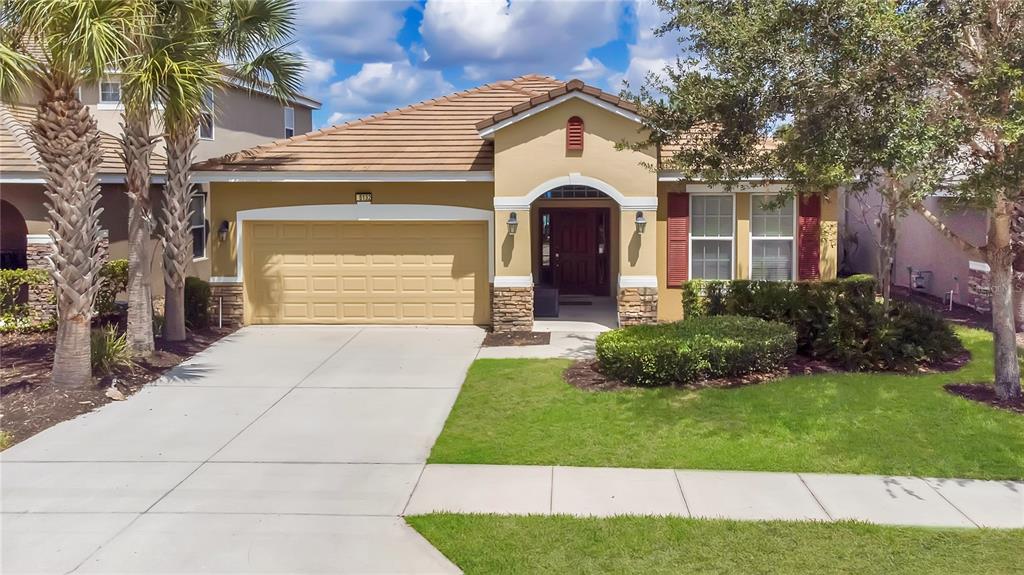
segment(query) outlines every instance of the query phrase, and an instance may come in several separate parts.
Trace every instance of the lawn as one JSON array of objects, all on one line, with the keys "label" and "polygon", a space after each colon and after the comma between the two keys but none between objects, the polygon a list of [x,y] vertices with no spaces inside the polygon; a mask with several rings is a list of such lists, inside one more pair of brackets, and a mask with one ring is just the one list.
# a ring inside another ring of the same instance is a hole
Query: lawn
[{"label": "lawn", "polygon": [[1024,537],[1021,530],[947,530],[875,526],[853,523],[742,522],[675,518],[620,517],[599,519],[560,516],[540,517],[436,514],[406,518],[408,522],[467,574],[520,573],[818,573],[887,574],[1008,573],[1020,571],[1020,542]]},{"label": "lawn", "polygon": [[563,382],[560,374],[570,363],[564,360],[478,360],[473,366],[429,460],[433,463],[539,464],[657,468],[677,468],[858,473],[999,479],[1024,478],[1024,417],[950,395],[941,387],[947,383],[992,381],[992,335],[980,330],[963,329],[958,332],[974,359],[959,372],[909,376],[892,374],[829,374],[793,377],[767,384],[730,389],[681,390],[667,388],[598,392],[582,391]]}]

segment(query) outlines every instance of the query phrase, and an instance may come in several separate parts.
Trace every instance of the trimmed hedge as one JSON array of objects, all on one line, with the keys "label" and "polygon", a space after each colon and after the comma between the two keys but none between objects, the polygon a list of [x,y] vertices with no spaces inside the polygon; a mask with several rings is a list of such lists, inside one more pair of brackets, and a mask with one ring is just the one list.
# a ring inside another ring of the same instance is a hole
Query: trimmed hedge
[{"label": "trimmed hedge", "polygon": [[189,329],[203,329],[210,326],[210,309],[211,289],[208,282],[196,277],[188,276],[185,281],[184,292],[185,322]]},{"label": "trimmed hedge", "polygon": [[602,372],[626,383],[641,386],[656,386],[691,383],[712,378],[771,372],[780,369],[796,350],[796,336],[793,329],[782,323],[748,317],[720,316],[685,320],[674,323],[632,326],[603,333],[597,338],[596,351]]},{"label": "trimmed hedge", "polygon": [[128,285],[129,264],[127,259],[114,259],[104,263],[101,269],[100,274],[102,285],[97,293],[94,307],[97,315],[103,317],[117,314],[119,310],[116,304],[116,299],[119,294],[127,291]]},{"label": "trimmed hedge", "polygon": [[923,362],[943,361],[963,349],[951,327],[937,312],[923,306],[895,301],[887,312],[875,296],[876,281],[873,276],[861,274],[842,279],[816,282],[783,282],[742,280],[722,281],[690,281],[683,285],[684,317],[691,319],[711,316],[734,315],[757,317],[793,326],[796,331],[798,352],[805,356],[836,361],[851,370],[880,369],[906,369]]},{"label": "trimmed hedge", "polygon": [[25,289],[51,281],[49,273],[41,269],[8,269],[0,271],[0,333],[20,331],[39,331],[52,328],[52,322],[37,322],[27,301],[21,297]]}]

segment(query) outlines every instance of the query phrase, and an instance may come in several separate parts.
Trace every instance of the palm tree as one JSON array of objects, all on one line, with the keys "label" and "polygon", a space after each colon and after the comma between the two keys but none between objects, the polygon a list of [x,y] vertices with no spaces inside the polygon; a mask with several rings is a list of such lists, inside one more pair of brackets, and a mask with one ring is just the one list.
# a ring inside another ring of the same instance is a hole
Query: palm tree
[{"label": "palm tree", "polygon": [[196,144],[199,123],[207,92],[225,87],[230,82],[237,82],[251,89],[260,88],[283,100],[297,94],[304,65],[299,57],[288,49],[294,27],[296,8],[293,0],[209,0],[192,4],[193,9],[179,14],[175,29],[183,36],[177,60],[180,67],[168,75],[163,119],[167,152],[167,183],[160,221],[166,298],[164,338],[173,341],[185,339],[184,288],[186,269],[192,255],[192,238],[190,230],[190,186],[192,154]]},{"label": "palm tree", "polygon": [[54,279],[57,299],[58,327],[51,381],[64,386],[84,385],[91,380],[90,351],[90,326],[101,264],[97,254],[101,238],[98,171],[101,160],[100,141],[96,123],[77,96],[77,88],[86,80],[98,80],[109,66],[116,66],[127,51],[126,34],[140,23],[137,3],[130,0],[5,0],[0,6],[0,45],[0,86],[11,91],[17,83],[24,89],[35,88],[40,94],[36,116],[29,131],[42,165],[54,251],[51,257],[51,274]]}]

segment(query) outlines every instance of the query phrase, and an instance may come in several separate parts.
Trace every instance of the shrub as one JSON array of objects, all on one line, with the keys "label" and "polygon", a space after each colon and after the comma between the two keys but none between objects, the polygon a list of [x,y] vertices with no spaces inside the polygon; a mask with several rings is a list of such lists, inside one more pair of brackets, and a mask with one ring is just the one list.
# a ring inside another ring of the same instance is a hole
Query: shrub
[{"label": "shrub", "polygon": [[91,363],[94,373],[110,374],[123,369],[132,369],[134,363],[127,339],[127,334],[118,332],[117,328],[111,325],[92,331],[91,344]]},{"label": "shrub", "polygon": [[128,290],[128,259],[116,259],[105,262],[100,271],[101,285],[96,297],[95,310],[99,316],[109,316],[117,313],[116,299],[119,294]]},{"label": "shrub", "polygon": [[795,332],[785,324],[747,317],[729,316],[704,318],[693,318],[674,323],[626,327],[601,334],[596,341],[597,356],[602,370],[608,375],[630,384],[644,386],[655,386],[690,383],[710,378],[777,371],[796,350]]},{"label": "shrub", "polygon": [[196,277],[186,277],[184,295],[185,317],[186,325],[191,329],[202,329],[208,327],[210,322],[210,306],[211,290],[208,282]]},{"label": "shrub", "polygon": [[52,326],[52,322],[37,323],[26,300],[22,298],[23,293],[26,288],[50,281],[50,276],[45,270],[37,269],[10,269],[0,271],[0,332],[20,331],[42,329]]}]

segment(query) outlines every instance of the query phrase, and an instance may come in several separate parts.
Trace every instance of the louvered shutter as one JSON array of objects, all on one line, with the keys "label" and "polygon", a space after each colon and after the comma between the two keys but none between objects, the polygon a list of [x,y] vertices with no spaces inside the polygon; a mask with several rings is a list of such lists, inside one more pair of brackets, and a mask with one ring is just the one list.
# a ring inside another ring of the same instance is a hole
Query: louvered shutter
[{"label": "louvered shutter", "polygon": [[582,151],[584,146],[584,124],[582,118],[575,116],[569,119],[567,123],[566,136],[566,146],[567,150],[573,150]]},{"label": "louvered shutter", "polygon": [[803,280],[820,280],[820,240],[821,198],[819,194],[809,194],[801,197],[799,202],[798,245],[798,279]]},{"label": "louvered shutter", "polygon": [[689,193],[668,193],[667,198],[667,281],[669,286],[677,286],[688,280],[688,243],[690,226],[689,219]]}]

